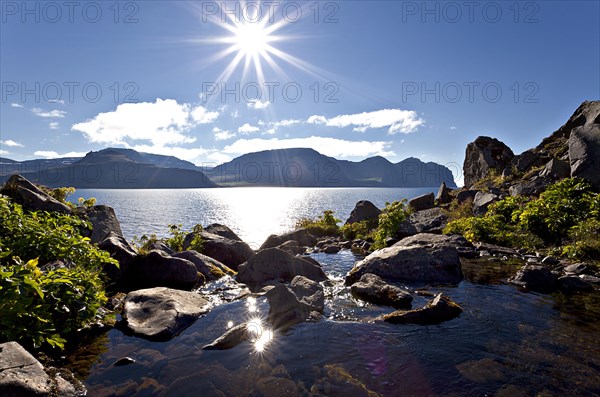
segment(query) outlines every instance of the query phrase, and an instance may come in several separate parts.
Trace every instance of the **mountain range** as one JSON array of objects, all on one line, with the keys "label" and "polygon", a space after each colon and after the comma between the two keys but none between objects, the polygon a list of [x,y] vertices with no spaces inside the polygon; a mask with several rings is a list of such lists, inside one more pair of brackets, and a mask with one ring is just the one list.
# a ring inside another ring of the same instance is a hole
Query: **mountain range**
[{"label": "mountain range", "polygon": [[69,158],[28,160],[20,162],[0,157],[0,184],[13,174],[18,173],[31,180],[50,187],[71,186],[77,188],[196,188],[226,186],[333,187],[437,187],[444,181],[448,187],[456,187],[451,171],[447,167],[431,162],[425,163],[416,158],[408,158],[395,164],[382,157],[378,156],[355,162],[328,157],[312,149],[304,148],[269,150],[246,154],[215,167],[199,167],[190,162],[175,157],[138,152],[132,149],[109,148],[94,152],[88,152],[84,158]]}]

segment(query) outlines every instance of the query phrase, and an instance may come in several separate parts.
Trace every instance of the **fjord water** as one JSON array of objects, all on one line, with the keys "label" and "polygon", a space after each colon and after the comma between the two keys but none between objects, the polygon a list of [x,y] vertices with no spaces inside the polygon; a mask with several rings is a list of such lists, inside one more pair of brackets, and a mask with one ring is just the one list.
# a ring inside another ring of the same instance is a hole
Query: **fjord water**
[{"label": "fjord water", "polygon": [[[300,324],[285,332],[268,333],[268,325],[261,323],[268,311],[266,298],[232,300],[240,291],[223,281],[203,289],[215,306],[211,311],[169,342],[153,342],[127,335],[115,329],[88,341],[67,356],[67,365],[82,377],[91,395],[182,396],[310,395],[301,391],[311,390],[315,395],[349,395],[347,385],[354,384],[353,395],[367,395],[363,387],[385,396],[527,396],[583,396],[600,394],[600,356],[597,342],[600,338],[600,295],[596,293],[567,297],[559,294],[543,295],[521,291],[505,282],[517,268],[506,262],[476,261],[463,264],[465,280],[456,286],[399,285],[411,291],[424,288],[433,293],[443,292],[461,305],[464,311],[459,318],[436,326],[394,325],[373,321],[376,317],[393,309],[355,301],[343,283],[343,277],[359,257],[345,249],[336,255],[314,254],[330,278],[325,284],[326,304],[324,319]],[[127,235],[145,233],[149,224],[159,233],[165,228],[161,222],[185,224],[219,222],[229,225],[256,245],[262,243],[262,234],[244,230],[242,213],[230,204],[202,203],[196,191],[175,192],[141,191],[128,198],[125,191],[93,191],[99,201],[116,207]],[[290,225],[283,218],[315,215],[327,208],[335,208],[344,219],[358,199],[370,199],[379,206],[400,193],[369,189],[326,189],[308,189],[304,192],[284,189],[294,195],[294,200],[274,190],[268,199],[273,211],[246,215],[277,227],[266,234],[281,232]],[[202,346],[214,340],[230,327],[248,321],[254,322],[260,331],[255,342],[245,342],[232,349],[223,351],[202,351]],[[218,189],[237,197],[231,201],[253,198],[253,192],[245,189]],[[137,361],[127,366],[113,366],[117,360],[127,356]],[[414,294],[413,308],[420,307],[430,298]],[[136,206],[140,214],[125,214]],[[298,213],[289,212],[291,208],[298,208]]]}]

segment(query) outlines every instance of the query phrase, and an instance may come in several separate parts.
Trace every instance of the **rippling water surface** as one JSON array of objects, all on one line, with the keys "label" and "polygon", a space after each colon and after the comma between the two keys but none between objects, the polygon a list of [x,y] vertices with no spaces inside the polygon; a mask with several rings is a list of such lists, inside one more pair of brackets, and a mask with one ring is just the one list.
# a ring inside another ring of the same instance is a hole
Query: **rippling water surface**
[{"label": "rippling water surface", "polygon": [[[567,396],[600,395],[600,358],[598,344],[600,337],[600,295],[595,293],[569,297],[522,292],[504,282],[515,270],[515,266],[497,262],[464,263],[463,269],[467,279],[454,288],[419,285],[401,285],[409,290],[426,289],[432,292],[442,291],[462,306],[464,311],[459,318],[436,326],[394,325],[373,321],[375,317],[392,309],[354,301],[341,279],[359,258],[345,250],[333,255],[315,254],[331,280],[325,282],[326,308],[323,320],[300,324],[285,333],[264,334],[227,351],[204,351],[200,348],[219,336],[231,326],[250,321],[260,322],[268,312],[266,298],[227,301],[240,291],[226,289],[225,284],[206,288],[218,306],[169,342],[151,342],[112,330],[88,342],[67,357],[68,365],[82,377],[91,395],[179,396],[312,395],[332,395],[343,396],[366,395],[368,391],[387,396]],[[104,201],[116,207],[127,232],[135,234],[151,225],[159,230],[164,223],[175,222],[187,224],[222,222],[261,243],[263,232],[255,234],[230,221],[245,213],[229,204],[194,202],[194,198],[207,192],[190,190],[185,193],[187,205],[177,200],[149,210],[157,216],[144,215],[144,205],[155,205],[162,200],[152,196],[152,191],[140,192],[127,204]],[[337,206],[329,191],[330,201],[317,202],[320,192],[304,188],[302,193],[293,193],[294,199],[280,197],[275,189],[272,196],[286,203],[277,208],[288,216],[291,208],[298,208],[302,216],[315,214],[327,208],[336,208],[344,218],[359,198],[370,198],[377,204],[394,199],[377,190],[378,199],[351,192],[348,205]],[[278,212],[272,212],[278,220],[264,219],[280,227],[264,233],[278,232],[288,226]],[[137,361],[129,366],[112,366],[115,361],[127,355]],[[413,308],[419,307],[430,298],[414,295]],[[254,194],[239,188],[240,202]],[[128,215],[124,212],[137,207],[140,214]],[[191,215],[176,215],[194,208],[199,209]],[[103,196],[96,191],[92,194],[102,201]],[[226,209],[228,216],[220,214],[218,208]]]}]

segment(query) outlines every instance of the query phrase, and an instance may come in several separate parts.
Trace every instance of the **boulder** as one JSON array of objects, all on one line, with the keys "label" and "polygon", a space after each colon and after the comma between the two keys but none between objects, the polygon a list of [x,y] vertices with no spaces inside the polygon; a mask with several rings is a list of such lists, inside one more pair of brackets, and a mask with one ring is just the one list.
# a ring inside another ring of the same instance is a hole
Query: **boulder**
[{"label": "boulder", "polygon": [[324,246],[320,251],[326,254],[334,254],[338,253],[341,249],[342,248],[336,245],[327,245],[329,246]]},{"label": "boulder", "polygon": [[151,251],[159,251],[164,253],[167,255],[173,255],[175,252],[172,248],[165,243],[165,242],[159,240],[152,243],[148,246],[148,250]]},{"label": "boulder", "polygon": [[225,350],[230,349],[249,339],[251,336],[246,323],[240,324],[229,329],[222,335],[209,344],[202,347],[203,350]]},{"label": "boulder", "polygon": [[591,125],[586,125],[573,129],[568,141],[571,172],[571,177],[579,177],[584,179],[590,183],[595,189],[600,190],[600,124],[595,124]]},{"label": "boulder", "polygon": [[324,305],[324,297],[322,287],[318,284],[309,280],[305,279],[297,282],[294,289],[283,284],[279,284],[269,290],[266,294],[270,307],[267,318],[267,322],[277,329],[281,328],[286,329],[296,324],[315,317],[317,313],[322,313]]},{"label": "boulder", "polygon": [[80,384],[73,385],[61,377],[59,373],[49,376],[40,362],[16,342],[9,342],[0,344],[0,395],[4,397],[34,397],[32,396],[48,397],[56,395],[67,397],[74,397],[86,394],[85,388]]},{"label": "boulder", "polygon": [[[237,270],[239,265],[243,263],[255,253],[246,242],[238,240],[230,239],[219,235],[210,233],[206,231],[202,231],[200,235],[202,240],[202,253],[222,263],[231,269]],[[183,249],[189,249],[191,242],[194,237],[194,233],[190,233],[186,237],[183,244]]]},{"label": "boulder", "polygon": [[228,239],[238,241],[242,241],[242,239],[232,230],[228,227],[217,223],[213,223],[205,227],[204,230],[208,233],[215,234]]},{"label": "boulder", "polygon": [[450,194],[452,190],[446,186],[445,182],[442,182],[441,186],[440,187],[436,196],[436,201],[438,205],[446,204],[451,202],[452,200],[452,195]]},{"label": "boulder", "polygon": [[487,212],[488,206],[499,199],[498,195],[493,194],[480,191],[475,195],[473,202],[473,212],[475,216],[483,215]]},{"label": "boulder", "polygon": [[573,264],[566,266],[563,270],[566,275],[574,274],[577,275],[583,274],[588,270],[588,266],[584,263],[576,263],[578,264]]},{"label": "boulder", "polygon": [[52,197],[23,177],[19,175],[12,175],[6,182],[0,190],[0,194],[6,195],[24,207],[24,209],[31,211],[40,211],[57,212],[67,214],[71,214],[72,210],[69,206],[60,202]]},{"label": "boulder", "polygon": [[439,324],[443,322],[448,321],[457,317],[462,313],[462,308],[457,304],[447,297],[440,293],[436,296],[422,308],[408,311],[399,310],[385,315],[381,317],[382,320],[393,324],[411,324],[428,325]]},{"label": "boulder", "polygon": [[301,275],[315,281],[325,281],[327,277],[320,266],[302,257],[297,257],[277,248],[262,249],[239,267],[236,281],[247,284],[252,290],[258,290],[269,282],[281,280],[290,282],[296,276]]},{"label": "boulder", "polygon": [[122,269],[122,284],[126,289],[130,290],[155,287],[167,287],[171,288],[189,290],[195,287],[199,281],[199,277],[195,264],[189,261],[181,258],[173,258],[160,251],[152,251],[146,255],[140,255],[135,258],[126,269]]},{"label": "boulder", "polygon": [[429,209],[434,207],[435,203],[435,198],[433,193],[429,193],[413,198],[408,201],[408,206],[414,211],[419,211]]},{"label": "boulder", "polygon": [[539,265],[526,265],[517,271],[516,275],[508,279],[509,282],[535,292],[546,293],[554,292],[558,286],[557,281],[558,277],[547,268]]},{"label": "boulder", "polygon": [[509,194],[512,196],[537,196],[541,193],[546,189],[548,185],[552,183],[551,179],[538,177],[531,180],[522,181],[513,185],[509,187]]},{"label": "boulder", "polygon": [[194,250],[189,250],[176,253],[172,256],[176,258],[181,258],[191,262],[195,265],[197,271],[203,274],[207,281],[213,281],[227,275],[235,276],[235,272],[220,262],[208,256],[201,254]]},{"label": "boulder", "polygon": [[558,287],[560,291],[566,294],[570,294],[578,292],[586,292],[593,291],[594,289],[593,285],[590,283],[575,275],[567,275],[569,276],[558,277]]},{"label": "boulder", "polygon": [[458,193],[456,197],[457,197],[457,201],[459,205],[469,200],[473,201],[476,195],[479,191],[480,190],[463,190]]},{"label": "boulder", "polygon": [[397,237],[402,238],[420,233],[434,233],[441,234],[448,221],[448,217],[443,209],[437,207],[416,212],[409,215],[408,219],[402,222],[399,226]]},{"label": "boulder", "polygon": [[306,252],[306,248],[302,246],[299,245],[297,241],[292,240],[288,240],[276,248],[278,248],[287,252],[293,255],[300,255],[305,253]]},{"label": "boulder", "polygon": [[134,261],[138,254],[130,244],[121,235],[111,232],[97,245],[100,249],[108,252],[111,256],[119,262],[119,268],[111,264],[105,265],[104,271],[112,281],[119,281],[122,273],[127,271],[132,262]]},{"label": "boulder", "polygon": [[104,240],[111,233],[119,236],[123,236],[120,224],[112,207],[104,205],[96,205],[86,210],[85,214],[92,225],[92,233],[90,239],[91,243],[98,243]]},{"label": "boulder", "polygon": [[371,221],[376,223],[380,214],[381,214],[381,210],[375,206],[372,202],[366,200],[362,200],[357,202],[349,217],[345,223],[346,225],[351,224],[356,222],[367,221]]},{"label": "boulder", "polygon": [[426,247],[432,247],[445,246],[457,248],[461,247],[468,248],[473,248],[472,244],[462,236],[458,235],[449,235],[426,233],[422,233],[404,238],[395,244],[395,246],[407,247],[416,245]]},{"label": "boulder", "polygon": [[301,246],[314,247],[317,242],[317,238],[313,235],[306,229],[302,228],[297,230],[280,235],[270,235],[267,239],[261,246],[259,249],[260,250],[277,247],[287,241],[295,241]]},{"label": "boulder", "polygon": [[570,164],[566,161],[561,160],[553,158],[547,163],[544,168],[540,173],[540,177],[544,178],[548,178],[554,180],[558,180],[570,177]]},{"label": "boulder", "polygon": [[168,340],[196,321],[199,316],[207,312],[210,307],[209,302],[197,293],[160,287],[129,292],[124,301],[122,326],[137,335],[153,340]]},{"label": "boulder", "polygon": [[464,175],[464,183],[465,187],[471,186],[476,182],[486,177],[491,170],[495,170],[498,175],[509,165],[515,155],[509,147],[497,139],[483,136],[479,136],[475,141],[468,144],[466,149],[466,153],[463,167]]},{"label": "boulder", "polygon": [[361,277],[359,281],[351,285],[350,289],[353,295],[358,298],[371,303],[390,306],[398,309],[411,307],[412,297],[410,293],[396,286],[384,282],[381,278],[374,274],[366,273]]},{"label": "boulder", "polygon": [[353,268],[346,276],[346,285],[354,284],[366,273],[376,274],[385,280],[411,282],[438,283],[459,283],[463,278],[459,255],[456,248],[445,245],[427,247],[415,245],[403,246],[398,243],[393,246],[375,251],[359,262],[355,264]]},{"label": "boulder", "polygon": [[511,166],[515,168],[518,173],[523,173],[530,169],[534,167],[540,166],[544,164],[544,157],[537,152],[533,149],[530,149],[514,157],[511,161]]}]

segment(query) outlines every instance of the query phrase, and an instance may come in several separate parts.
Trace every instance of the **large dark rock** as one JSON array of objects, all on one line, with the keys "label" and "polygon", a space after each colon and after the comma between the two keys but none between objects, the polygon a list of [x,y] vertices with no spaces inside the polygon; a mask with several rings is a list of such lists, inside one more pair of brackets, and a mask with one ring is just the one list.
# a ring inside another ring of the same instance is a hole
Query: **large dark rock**
[{"label": "large dark rock", "polygon": [[566,294],[570,294],[578,292],[587,292],[595,290],[592,284],[579,277],[575,275],[568,275],[558,278],[558,287],[560,291]]},{"label": "large dark rock", "polygon": [[483,136],[479,136],[474,142],[467,144],[465,159],[463,167],[464,175],[464,183],[465,187],[471,186],[477,181],[486,177],[491,170],[495,170],[499,176],[509,164],[515,155],[509,147],[497,139]]},{"label": "large dark rock", "polygon": [[122,325],[135,334],[153,340],[168,340],[196,321],[199,316],[207,312],[210,307],[209,302],[197,293],[159,287],[130,292],[125,298],[123,312],[123,321]]},{"label": "large dark rock", "polygon": [[537,196],[545,190],[553,181],[547,178],[538,177],[531,180],[522,181],[510,186],[509,191],[510,196]]},{"label": "large dark rock", "polygon": [[476,255],[476,249],[471,243],[462,236],[458,235],[449,235],[426,233],[421,233],[413,236],[406,237],[394,244],[394,246],[402,246],[406,247],[413,246],[421,246],[430,248],[443,247],[448,247],[457,251],[459,256],[471,258]]},{"label": "large dark rock", "polygon": [[500,199],[498,196],[494,194],[480,191],[475,195],[473,202],[473,211],[474,215],[483,215],[486,213],[489,206],[496,201]]},{"label": "large dark rock", "polygon": [[98,246],[101,250],[107,251],[111,256],[119,262],[119,267],[109,264],[104,267],[104,272],[114,281],[119,281],[123,272],[127,272],[132,262],[134,261],[138,254],[130,244],[120,235],[111,232],[110,234],[106,236],[104,240],[99,243]]},{"label": "large dark rock", "polygon": [[446,245],[434,246],[402,246],[397,244],[393,246],[375,251],[361,261],[355,264],[353,268],[346,276],[346,285],[350,285],[358,281],[365,273],[373,273],[386,280],[412,282],[458,283],[463,279],[460,259],[457,249]]},{"label": "large dark rock", "polygon": [[262,286],[274,281],[290,281],[296,276],[300,275],[315,281],[325,281],[327,277],[320,266],[304,258],[293,256],[287,252],[277,248],[271,248],[260,250],[245,263],[239,266],[238,273],[236,281],[247,284],[252,290],[259,290]]},{"label": "large dark rock", "polygon": [[121,283],[125,289],[131,290],[144,288],[161,287],[189,290],[195,287],[200,281],[196,267],[192,262],[184,259],[171,257],[160,251],[153,251],[145,255],[140,255],[135,258],[126,269],[122,269],[122,274]]},{"label": "large dark rock", "polygon": [[349,217],[344,224],[351,224],[357,222],[366,221],[370,221],[376,223],[380,214],[381,214],[381,210],[368,200],[362,200],[357,202]]},{"label": "large dark rock", "polygon": [[86,210],[86,214],[92,226],[92,233],[90,239],[91,243],[98,243],[105,239],[111,233],[121,236],[123,236],[120,224],[112,207],[104,205],[97,205]]},{"label": "large dark rock", "polygon": [[224,225],[216,223],[214,223],[205,227],[204,230],[209,233],[218,235],[222,237],[227,238],[231,240],[242,241],[242,239],[232,230],[228,227]]},{"label": "large dark rock", "polygon": [[546,267],[537,265],[526,265],[517,271],[516,275],[508,279],[508,281],[513,284],[518,285],[529,290],[542,293],[550,293],[555,291],[558,286],[557,279],[558,281],[558,276],[553,273]]},{"label": "large dark rock", "polygon": [[[215,234],[203,230],[200,234],[202,241],[202,253],[222,263],[233,270],[237,270],[239,265],[243,263],[255,253],[246,242],[228,238]],[[183,249],[188,249],[195,234],[191,233],[186,236],[183,245]]]},{"label": "large dark rock", "polygon": [[79,383],[75,386],[61,377],[59,371],[51,376],[47,374],[42,364],[21,346],[16,342],[8,342],[0,344],[0,396],[7,397],[48,397],[52,396],[73,397],[85,395],[85,388]]},{"label": "large dark rock", "polygon": [[179,252],[174,254],[173,257],[187,260],[191,262],[195,265],[198,272],[202,273],[207,281],[212,281],[220,278],[226,275],[232,276],[236,274],[234,271],[215,259],[199,253],[193,250]]},{"label": "large dark rock", "polygon": [[441,234],[448,221],[448,217],[443,209],[437,207],[412,213],[408,218],[400,224],[397,234],[397,238],[402,238],[420,233],[436,233]]},{"label": "large dark rock", "polygon": [[7,181],[0,190],[0,194],[6,195],[11,198],[16,202],[22,205],[26,210],[33,211],[44,211],[71,214],[72,210],[69,206],[58,201],[33,184],[25,178],[19,175],[12,175]]},{"label": "large dark rock", "polygon": [[463,190],[458,193],[456,197],[457,197],[457,201],[459,205],[469,200],[473,201],[476,195],[479,191],[480,190]]},{"label": "large dark rock", "polygon": [[452,201],[452,195],[450,194],[452,190],[446,186],[445,182],[442,182],[436,196],[436,201],[438,205],[445,204],[446,204]]},{"label": "large dark rock", "polygon": [[225,350],[230,349],[249,339],[252,336],[248,328],[248,324],[244,323],[245,324],[240,324],[229,329],[222,335],[209,344],[203,346],[202,350]]},{"label": "large dark rock", "polygon": [[399,310],[381,317],[384,321],[395,324],[410,324],[429,325],[438,324],[458,317],[462,312],[462,308],[457,304],[447,297],[440,293],[435,298],[422,308],[414,310],[406,311]]},{"label": "large dark rock", "polygon": [[514,157],[511,161],[511,165],[515,168],[517,172],[522,173],[534,167],[540,166],[544,164],[545,158],[540,154],[533,149],[530,149]]},{"label": "large dark rock", "polygon": [[570,177],[570,164],[566,161],[561,160],[553,158],[547,163],[544,168],[540,173],[540,177],[544,178],[548,178],[554,180],[558,180]]},{"label": "large dark rock", "polygon": [[275,329],[281,328],[285,329],[302,322],[310,318],[314,318],[316,313],[323,313],[324,303],[324,296],[322,287],[319,284],[304,277],[296,277],[288,288],[285,284],[279,284],[267,292],[266,296],[269,302],[270,307],[267,320]]},{"label": "large dark rock", "polygon": [[429,209],[435,206],[435,198],[433,193],[429,193],[413,198],[408,201],[408,206],[414,211],[419,211]]},{"label": "large dark rock", "polygon": [[600,190],[600,124],[594,124],[592,125],[586,125],[573,129],[568,141],[569,149],[569,155],[571,170],[571,176],[583,178],[589,182],[594,188]]},{"label": "large dark rock", "polygon": [[317,238],[306,229],[302,228],[291,232],[280,235],[270,235],[267,239],[261,246],[259,249],[260,250],[277,247],[286,242],[287,241],[296,241],[300,246],[304,246],[311,247],[315,246],[317,242]]},{"label": "large dark rock", "polygon": [[387,283],[375,274],[367,273],[361,277],[359,281],[351,285],[351,291],[354,296],[365,301],[376,304],[391,306],[398,309],[411,307],[412,297],[409,292],[398,287]]}]

